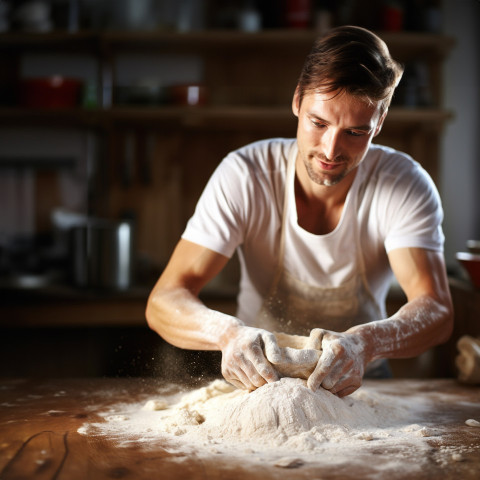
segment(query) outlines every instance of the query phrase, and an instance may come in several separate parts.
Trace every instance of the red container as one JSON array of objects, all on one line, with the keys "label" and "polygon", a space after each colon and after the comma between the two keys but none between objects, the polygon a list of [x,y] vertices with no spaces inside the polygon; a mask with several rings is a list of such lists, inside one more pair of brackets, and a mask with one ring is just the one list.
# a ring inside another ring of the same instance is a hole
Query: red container
[{"label": "red container", "polygon": [[80,105],[81,91],[84,83],[81,80],[59,76],[53,76],[44,78],[31,78],[22,80],[20,86],[20,93],[19,98],[21,106],[29,108],[70,108]]},{"label": "red container", "polygon": [[393,3],[394,4],[388,4],[383,8],[382,13],[382,21],[381,28],[386,31],[397,32],[403,30],[403,24],[404,16],[402,7],[397,5]]},{"label": "red container", "polygon": [[312,8],[312,4],[311,0],[287,0],[285,6],[285,14],[286,24],[288,28],[299,29],[305,29],[309,28],[311,21]]}]

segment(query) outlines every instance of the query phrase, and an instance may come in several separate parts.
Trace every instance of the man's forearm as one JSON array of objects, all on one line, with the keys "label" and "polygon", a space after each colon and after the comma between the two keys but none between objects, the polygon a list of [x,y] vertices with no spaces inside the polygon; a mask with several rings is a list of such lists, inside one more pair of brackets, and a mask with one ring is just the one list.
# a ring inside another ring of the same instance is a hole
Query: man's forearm
[{"label": "man's forearm", "polygon": [[243,324],[240,320],[232,316],[207,308],[198,298],[185,288],[154,290],[148,301],[146,312],[148,325],[167,341],[180,348],[200,350],[220,350],[235,330]]},{"label": "man's forearm", "polygon": [[403,306],[390,318],[356,326],[346,332],[360,335],[365,342],[367,357],[370,361],[381,358],[405,358],[417,356],[432,347],[446,341],[451,334],[453,323],[451,309],[448,304],[444,304],[427,295],[412,300]]},{"label": "man's forearm", "polygon": [[180,348],[200,350],[222,350],[222,373],[225,379],[234,385],[242,389],[253,390],[265,384],[278,380],[278,375],[270,363],[265,358],[266,353],[270,353],[270,358],[279,358],[281,354],[274,335],[266,330],[246,326],[237,318],[207,308],[198,298],[195,294],[186,288],[178,287],[174,288],[155,288],[148,301],[146,315],[149,326],[163,337],[168,342]]}]

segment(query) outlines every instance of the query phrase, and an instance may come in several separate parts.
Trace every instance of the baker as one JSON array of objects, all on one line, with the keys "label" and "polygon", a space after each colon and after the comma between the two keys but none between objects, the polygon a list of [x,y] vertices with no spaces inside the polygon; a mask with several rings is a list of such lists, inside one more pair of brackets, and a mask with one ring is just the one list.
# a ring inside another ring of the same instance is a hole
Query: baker
[{"label": "baker", "polygon": [[[274,366],[281,354],[274,331],[308,336],[314,328],[321,342],[321,355],[307,382],[311,389],[325,388],[341,397],[356,391],[365,375],[386,375],[387,359],[413,357],[448,339],[452,329],[453,317],[443,252],[442,213],[441,200],[430,176],[409,156],[393,149],[371,143],[383,126],[394,91],[402,76],[402,67],[391,57],[385,43],[373,33],[360,27],[344,26],[331,30],[316,42],[303,67],[292,101],[293,114],[298,118],[296,139],[274,138],[256,142],[228,154],[211,177],[182,236],[148,300],[146,315],[149,326],[171,344],[186,349],[222,351],[222,376],[237,387],[253,390],[280,377]],[[237,312],[235,317],[207,308],[198,297],[202,288],[219,273],[237,251],[241,270]],[[407,303],[387,319],[385,301],[393,274],[406,295]]]}]

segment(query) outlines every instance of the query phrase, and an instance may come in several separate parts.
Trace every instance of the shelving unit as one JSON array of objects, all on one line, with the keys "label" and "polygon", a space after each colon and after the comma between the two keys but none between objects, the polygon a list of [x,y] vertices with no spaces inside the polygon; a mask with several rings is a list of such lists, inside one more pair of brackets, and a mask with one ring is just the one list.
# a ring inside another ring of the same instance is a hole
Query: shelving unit
[{"label": "shelving unit", "polygon": [[[253,33],[230,31],[211,31],[186,33],[164,32],[95,32],[31,34],[11,33],[0,34],[0,65],[5,73],[0,78],[0,87],[14,90],[19,78],[21,56],[28,52],[81,54],[94,57],[97,63],[98,107],[91,109],[39,110],[20,108],[14,105],[0,106],[0,127],[49,126],[60,130],[66,126],[93,131],[102,144],[104,155],[99,161],[103,170],[102,199],[96,207],[101,215],[115,216],[127,208],[137,213],[139,249],[148,254],[158,266],[164,264],[192,212],[199,195],[212,171],[227,152],[248,142],[271,136],[295,136],[296,120],[290,109],[291,99],[303,61],[317,35],[314,31],[273,30]],[[389,47],[394,57],[403,62],[422,62],[427,68],[431,103],[428,107],[412,108],[392,106],[381,134],[376,141],[398,148],[412,155],[438,180],[439,139],[444,125],[452,115],[442,108],[442,64],[454,43],[452,38],[434,34],[378,32]],[[208,93],[208,102],[205,106],[189,107],[173,105],[117,105],[113,93],[117,85],[115,66],[118,56],[126,53],[178,55],[193,55],[200,58],[203,66],[203,81]],[[119,172],[128,161],[132,162],[133,175],[129,182],[122,182]],[[133,138],[133,158],[126,159],[126,143]]]},{"label": "shelving unit", "polygon": [[[27,52],[89,53],[99,61],[98,78],[99,94],[105,88],[102,72],[112,67],[117,54],[131,52],[199,55],[205,63],[205,83],[211,92],[210,101],[213,105],[238,104],[234,97],[220,103],[216,95],[216,87],[225,87],[224,80],[230,80],[230,85],[238,85],[244,90],[256,86],[278,90],[278,85],[263,84],[261,80],[268,79],[266,70],[270,70],[270,76],[279,69],[287,79],[289,85],[294,85],[304,59],[318,34],[310,31],[274,30],[255,33],[245,33],[233,31],[211,31],[192,33],[138,32],[110,32],[50,33],[42,34],[12,33],[0,34],[0,49],[3,64],[7,62],[14,67],[9,80],[18,78],[19,57]],[[442,78],[441,71],[443,61],[454,44],[453,38],[435,34],[407,33],[380,33],[378,33],[386,41],[394,57],[403,62],[421,61],[429,67],[430,88],[433,106],[441,107]],[[262,69],[250,70],[235,80],[227,78],[234,68],[244,69],[253,63],[261,65]],[[267,99],[264,105],[271,105],[273,100]],[[292,96],[290,90],[281,93]],[[285,105],[281,97],[278,105]],[[277,79],[279,83],[283,86],[282,79]]]}]

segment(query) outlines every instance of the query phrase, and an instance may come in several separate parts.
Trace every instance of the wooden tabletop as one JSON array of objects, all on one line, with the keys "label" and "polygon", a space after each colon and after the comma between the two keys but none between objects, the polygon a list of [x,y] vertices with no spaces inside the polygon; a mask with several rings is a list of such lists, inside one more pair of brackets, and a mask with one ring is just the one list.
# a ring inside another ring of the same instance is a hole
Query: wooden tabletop
[{"label": "wooden tabletop", "polygon": [[[430,422],[442,418],[442,435],[427,440],[429,447],[427,458],[422,458],[422,466],[413,476],[410,469],[407,473],[395,463],[389,468],[392,451],[373,448],[361,465],[346,458],[333,469],[319,458],[294,468],[285,469],[271,464],[232,458],[222,455],[197,455],[191,451],[172,451],[160,443],[147,446],[135,443],[119,446],[118,438],[78,433],[79,428],[87,422],[105,422],[101,414],[114,403],[143,401],[159,391],[163,384],[157,379],[125,379],[99,378],[95,379],[42,380],[6,379],[0,382],[0,480],[22,479],[87,480],[120,478],[133,479],[160,479],[231,480],[246,478],[250,480],[283,478],[294,479],[338,479],[353,478],[357,480],[374,478],[457,479],[467,480],[480,478],[480,428],[467,425],[465,421],[469,419],[480,420],[480,387],[460,386],[455,380],[398,380],[370,381],[365,384],[380,391],[397,392],[400,396],[420,395],[433,399],[434,406],[428,415]],[[418,458],[418,453],[413,450],[403,454],[402,463],[411,466]]]}]

